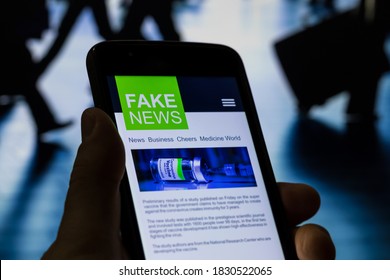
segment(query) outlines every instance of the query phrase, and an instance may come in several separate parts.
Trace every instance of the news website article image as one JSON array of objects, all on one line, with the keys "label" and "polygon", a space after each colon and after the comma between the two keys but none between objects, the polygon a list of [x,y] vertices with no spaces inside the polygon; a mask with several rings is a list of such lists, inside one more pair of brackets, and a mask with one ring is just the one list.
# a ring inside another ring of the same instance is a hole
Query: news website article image
[{"label": "news website article image", "polygon": [[141,192],[150,191],[184,190],[208,189],[229,188],[238,188],[257,187],[247,148],[245,147],[219,147],[217,148],[188,148],[166,149],[140,149],[132,150],[132,154],[139,184],[139,188]]}]

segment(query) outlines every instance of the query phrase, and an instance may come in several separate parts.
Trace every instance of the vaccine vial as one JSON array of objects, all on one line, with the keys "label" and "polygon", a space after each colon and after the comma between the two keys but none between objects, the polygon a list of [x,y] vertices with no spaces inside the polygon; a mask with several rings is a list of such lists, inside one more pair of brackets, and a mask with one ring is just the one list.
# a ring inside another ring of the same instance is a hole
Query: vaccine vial
[{"label": "vaccine vial", "polygon": [[[242,182],[254,182],[254,175],[252,167],[250,164],[235,163],[226,163],[221,167],[209,168],[206,162],[200,157],[194,157],[193,159],[183,158],[154,158],[150,160],[150,169],[155,182],[172,183],[198,183],[221,182],[231,183],[239,181]],[[237,179],[228,179],[233,177]]]},{"label": "vaccine vial", "polygon": [[193,159],[183,158],[154,158],[150,160],[150,169],[153,177],[156,182],[177,183],[181,183],[185,182],[192,183],[208,183],[207,174],[208,167],[204,162],[201,157],[194,157]]}]

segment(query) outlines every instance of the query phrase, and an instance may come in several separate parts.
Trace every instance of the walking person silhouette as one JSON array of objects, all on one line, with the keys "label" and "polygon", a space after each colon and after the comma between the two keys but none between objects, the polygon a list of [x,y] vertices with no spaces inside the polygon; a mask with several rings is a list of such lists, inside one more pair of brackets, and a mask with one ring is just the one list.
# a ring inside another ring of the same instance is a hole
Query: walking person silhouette
[{"label": "walking person silhouette", "polygon": [[0,52],[2,55],[2,71],[0,87],[0,95],[10,96],[17,95],[23,96],[29,107],[36,124],[38,135],[56,129],[63,128],[71,124],[71,122],[61,123],[57,121],[49,107],[42,96],[36,84],[37,77],[35,65],[30,52],[26,45],[27,40],[33,38],[41,38],[42,32],[48,28],[48,13],[45,0],[20,0],[16,1],[3,1],[1,5],[0,14],[0,33],[3,38],[0,48]]},{"label": "walking person silhouette", "polygon": [[51,63],[55,58],[61,50],[69,35],[76,21],[80,15],[82,11],[86,8],[90,8],[92,10],[96,24],[98,28],[99,33],[105,40],[113,39],[113,34],[110,23],[108,18],[108,14],[106,5],[105,0],[66,0],[68,3],[68,7],[61,21],[60,25],[58,29],[57,36],[45,55],[37,65],[36,70],[36,75],[41,75]]},{"label": "walking person silhouette", "polygon": [[122,28],[118,34],[119,39],[132,39],[145,40],[145,38],[141,31],[142,25],[146,17],[151,16],[158,26],[160,32],[163,40],[181,41],[180,35],[177,30],[174,22],[172,12],[174,0],[133,0],[128,4],[128,0],[124,0],[124,6],[127,6],[127,13],[124,19]]}]

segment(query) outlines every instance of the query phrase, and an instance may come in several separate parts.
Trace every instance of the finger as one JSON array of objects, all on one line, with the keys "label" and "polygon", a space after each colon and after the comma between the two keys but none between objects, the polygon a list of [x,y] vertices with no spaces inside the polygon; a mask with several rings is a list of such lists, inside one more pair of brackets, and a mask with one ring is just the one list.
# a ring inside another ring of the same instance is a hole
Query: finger
[{"label": "finger", "polygon": [[333,242],[330,235],[327,230],[322,227],[318,225],[312,224],[307,224],[296,229],[294,235],[296,250],[298,259],[307,260],[331,260],[335,259],[336,254],[336,250]]},{"label": "finger", "polygon": [[98,109],[88,109],[82,115],[82,142],[78,151],[71,176],[69,189],[65,205],[64,214],[55,245],[56,249],[64,255],[59,258],[112,258],[108,256],[121,247],[119,235],[120,221],[120,208],[119,187],[121,179],[124,173],[124,151],[123,144],[110,118],[102,111]]},{"label": "finger", "polygon": [[278,183],[280,191],[282,201],[285,208],[288,221],[290,225],[294,226],[312,217],[318,210],[320,206],[320,197],[317,191],[313,188],[305,184],[289,183]]}]

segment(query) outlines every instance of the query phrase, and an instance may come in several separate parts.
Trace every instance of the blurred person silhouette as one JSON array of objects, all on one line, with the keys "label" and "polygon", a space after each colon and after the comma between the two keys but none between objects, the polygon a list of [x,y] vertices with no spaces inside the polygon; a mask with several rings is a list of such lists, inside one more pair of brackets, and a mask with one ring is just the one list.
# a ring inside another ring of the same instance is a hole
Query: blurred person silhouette
[{"label": "blurred person silhouette", "polygon": [[360,36],[360,48],[361,56],[356,58],[357,62],[354,80],[349,89],[350,97],[346,111],[347,115],[347,121],[350,123],[371,123],[378,118],[376,111],[376,105],[379,83],[384,73],[389,71],[389,62],[384,50],[385,42],[389,28],[390,16],[390,1],[386,0],[361,0],[359,4],[360,27],[361,31]]},{"label": "blurred person silhouette", "polygon": [[[42,259],[94,259],[130,259],[132,252],[125,249],[120,231],[120,193],[119,186],[125,170],[125,153],[123,143],[114,124],[108,115],[98,108],[90,108],[84,111],[81,121],[81,130],[82,140],[77,153],[72,172],[62,220],[55,240],[44,254]],[[320,225],[303,223],[314,215],[320,207],[320,198],[316,190],[306,184],[280,183],[278,185],[295,245],[296,254],[299,259],[334,259],[336,252],[332,239],[327,230]]]},{"label": "blurred person silhouette", "polygon": [[68,5],[67,9],[62,19],[57,31],[57,36],[56,38],[42,59],[37,63],[36,72],[37,75],[41,75],[61,50],[69,35],[75,23],[82,12],[85,8],[91,8],[100,36],[106,40],[113,39],[113,34],[109,19],[106,5],[105,0],[56,0],[59,1],[66,1]]},{"label": "blurred person silhouette", "polygon": [[335,1],[333,0],[309,0],[308,3],[311,6],[319,5],[323,5],[324,7],[328,9],[333,10],[335,9]]},{"label": "blurred person silhouette", "polygon": [[35,65],[30,52],[26,45],[26,41],[33,38],[37,39],[41,38],[42,32],[48,28],[48,12],[45,0],[20,0],[16,1],[3,1],[1,5],[0,14],[0,33],[3,38],[0,47],[2,57],[1,62],[2,71],[0,89],[0,95],[11,96],[23,96],[29,107],[36,124],[38,136],[49,131],[65,127],[71,124],[71,122],[60,123],[56,119],[41,94],[36,84],[36,80]]},{"label": "blurred person silhouette", "polygon": [[151,16],[158,26],[161,36],[163,40],[180,41],[181,39],[174,22],[173,15],[173,4],[174,0],[123,0],[123,6],[127,11],[122,23],[122,27],[118,34],[118,39],[129,39],[144,40],[146,39],[142,33],[142,25],[146,17]]},{"label": "blurred person silhouette", "polygon": [[384,44],[387,36],[389,16],[389,0],[361,0],[356,7],[343,11],[333,13],[332,16],[316,24],[289,36],[275,43],[275,47],[286,76],[292,88],[297,100],[300,115],[306,116],[314,105],[322,105],[331,97],[345,91],[349,93],[349,100],[345,110],[347,124],[372,124],[377,118],[376,105],[378,86],[381,78],[390,68],[388,59],[384,49]]}]

